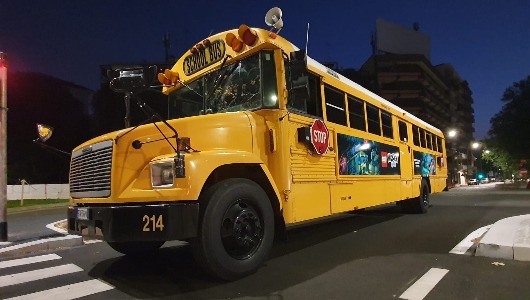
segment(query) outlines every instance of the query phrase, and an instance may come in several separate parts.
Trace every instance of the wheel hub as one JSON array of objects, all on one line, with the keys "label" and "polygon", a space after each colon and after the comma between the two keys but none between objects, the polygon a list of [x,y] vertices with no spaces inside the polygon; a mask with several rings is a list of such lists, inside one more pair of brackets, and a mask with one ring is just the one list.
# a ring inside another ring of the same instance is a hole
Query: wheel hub
[{"label": "wheel hub", "polygon": [[221,234],[224,248],[230,256],[239,259],[244,259],[250,256],[258,249],[264,234],[261,221],[260,216],[253,208],[242,201],[239,201],[226,211],[223,221],[223,225]]}]

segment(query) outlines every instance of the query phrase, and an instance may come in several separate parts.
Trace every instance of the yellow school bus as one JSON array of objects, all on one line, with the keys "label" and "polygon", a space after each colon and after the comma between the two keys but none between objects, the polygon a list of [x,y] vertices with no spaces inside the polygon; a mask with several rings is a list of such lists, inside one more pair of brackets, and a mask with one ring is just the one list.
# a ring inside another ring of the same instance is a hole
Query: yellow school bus
[{"label": "yellow school bus", "polygon": [[445,140],[441,131],[312,59],[278,33],[278,28],[262,29],[242,25],[238,28],[212,35],[194,45],[169,69],[150,76],[150,70],[118,70],[111,84],[146,110],[145,105],[136,93],[155,76],[163,85],[163,93],[167,95],[168,109],[162,120],[102,135],[75,148],[72,153],[70,175],[71,203],[68,210],[68,233],[103,239],[116,250],[127,255],[154,252],[167,240],[189,241],[198,264],[209,274],[231,281],[256,271],[270,252],[274,238],[285,234],[286,225],[393,202],[412,213],[425,213],[429,207],[429,195],[446,189]]}]

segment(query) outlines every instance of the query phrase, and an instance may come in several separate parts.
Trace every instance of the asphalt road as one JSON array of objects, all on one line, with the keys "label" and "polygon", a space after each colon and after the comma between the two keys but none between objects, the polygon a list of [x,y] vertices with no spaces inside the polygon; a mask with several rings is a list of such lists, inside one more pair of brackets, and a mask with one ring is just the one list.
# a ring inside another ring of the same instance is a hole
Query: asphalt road
[{"label": "asphalt road", "polygon": [[[449,254],[450,250],[470,233],[503,218],[530,213],[530,191],[497,191],[491,184],[458,188],[431,197],[432,206],[426,215],[403,215],[394,204],[368,210],[360,214],[347,214],[313,224],[291,228],[286,242],[276,242],[270,257],[257,273],[235,282],[223,282],[206,276],[196,266],[187,244],[179,242],[167,243],[156,256],[137,258],[124,257],[102,242],[53,252],[59,256],[49,261],[1,268],[10,261],[0,261],[0,298],[7,298],[70,285],[69,294],[82,290],[80,283],[86,282],[92,284],[89,289],[93,294],[87,299],[331,299],[404,299],[426,273],[443,274],[423,299],[530,299],[530,262],[525,262],[476,257],[469,253],[462,255]],[[22,272],[35,272],[45,268],[44,274],[53,274],[52,270],[63,274],[26,283],[4,284]],[[51,253],[39,253],[34,256]]]},{"label": "asphalt road", "polygon": [[8,241],[13,242],[20,242],[20,241],[37,239],[56,236],[62,236],[62,234],[57,233],[57,232],[46,227],[46,225],[57,221],[66,219],[67,208],[64,205],[60,207],[55,207],[48,209],[42,209],[32,210],[31,207],[26,207],[30,210],[24,210],[18,209],[13,212],[9,212],[7,217],[8,227]]}]

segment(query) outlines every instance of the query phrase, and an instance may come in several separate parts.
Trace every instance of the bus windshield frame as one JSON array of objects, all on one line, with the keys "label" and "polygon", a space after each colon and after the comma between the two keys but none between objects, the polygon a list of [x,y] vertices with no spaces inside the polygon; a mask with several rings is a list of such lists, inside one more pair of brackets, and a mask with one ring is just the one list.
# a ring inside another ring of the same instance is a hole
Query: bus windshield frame
[{"label": "bus windshield frame", "polygon": [[190,82],[183,84],[177,89],[171,92],[168,99],[168,118],[173,119],[208,114],[243,111],[252,111],[264,108],[278,108],[278,95],[273,51],[261,51],[254,54],[205,74]]}]

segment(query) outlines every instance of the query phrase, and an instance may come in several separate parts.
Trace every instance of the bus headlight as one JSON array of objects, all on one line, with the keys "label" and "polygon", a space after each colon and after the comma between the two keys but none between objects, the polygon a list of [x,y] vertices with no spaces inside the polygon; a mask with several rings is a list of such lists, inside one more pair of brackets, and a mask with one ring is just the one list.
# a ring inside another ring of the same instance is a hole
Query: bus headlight
[{"label": "bus headlight", "polygon": [[174,161],[164,161],[162,162],[158,162],[152,163],[150,167],[151,169],[151,183],[152,187],[156,188],[163,187],[169,187],[173,186],[174,182]]}]

